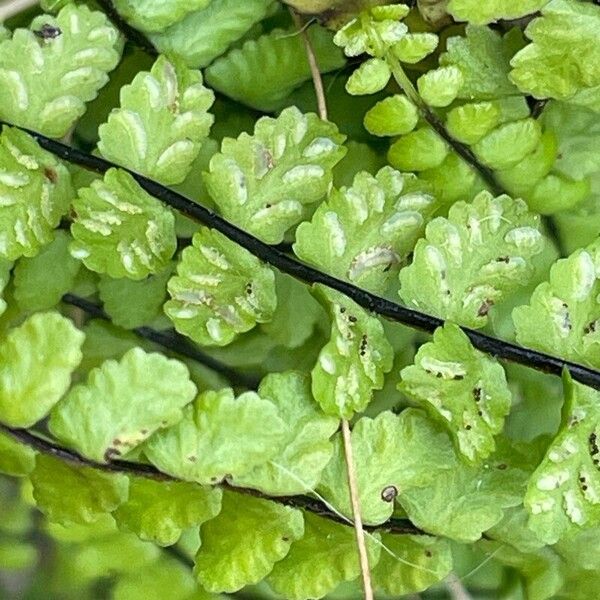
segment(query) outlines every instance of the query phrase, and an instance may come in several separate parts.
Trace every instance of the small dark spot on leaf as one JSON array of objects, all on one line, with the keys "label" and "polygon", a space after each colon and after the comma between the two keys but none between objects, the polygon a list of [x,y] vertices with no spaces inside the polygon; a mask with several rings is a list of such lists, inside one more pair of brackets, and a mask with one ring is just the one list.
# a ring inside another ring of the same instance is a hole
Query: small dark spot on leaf
[{"label": "small dark spot on leaf", "polygon": [[396,487],[391,485],[384,488],[381,493],[381,497],[383,501],[388,502],[393,502],[398,495],[398,491]]},{"label": "small dark spot on leaf", "polygon": [[585,491],[589,488],[588,487],[587,485],[583,485],[581,486],[583,491]]},{"label": "small dark spot on leaf", "polygon": [[472,426],[470,425],[466,425],[465,428],[467,430],[471,430],[472,428]]},{"label": "small dark spot on leaf", "polygon": [[493,306],[494,302],[489,299],[485,299],[482,303],[479,308],[477,314],[477,316],[482,317],[486,316],[489,312],[490,308]]},{"label": "small dark spot on leaf", "polygon": [[425,550],[425,556],[429,558],[431,558],[433,555],[431,551],[429,550]]},{"label": "small dark spot on leaf", "polygon": [[501,256],[496,259],[496,262],[503,262],[507,264],[510,262],[510,258],[507,256]]},{"label": "small dark spot on leaf", "polygon": [[351,323],[356,323],[358,319],[354,316],[349,314],[348,319]]},{"label": "small dark spot on leaf", "polygon": [[141,435],[147,435],[149,430],[144,428],[140,430]]},{"label": "small dark spot on leaf", "polygon": [[46,23],[38,30],[34,30],[33,33],[39,38],[45,41],[52,40],[60,36],[62,33],[61,29],[50,24]]},{"label": "small dark spot on leaf", "polygon": [[58,179],[58,176],[55,170],[51,168],[47,167],[44,170],[44,176],[52,183],[56,183]]},{"label": "small dark spot on leaf", "polygon": [[187,457],[187,459],[188,461],[194,463],[197,461],[197,457],[195,455],[191,455]]},{"label": "small dark spot on leaf", "polygon": [[289,538],[285,536],[284,536],[281,538],[283,542],[288,542],[289,540]]},{"label": "small dark spot on leaf", "polygon": [[481,388],[477,387],[476,386],[473,390],[473,395],[475,402],[479,402],[481,399],[481,392],[482,392]]},{"label": "small dark spot on leaf", "polygon": [[505,470],[507,469],[507,465],[503,463],[500,464],[496,467],[500,470]]},{"label": "small dark spot on leaf", "polygon": [[104,456],[104,460],[109,463],[112,459],[112,458],[120,456],[121,454],[120,450],[119,450],[115,448],[109,448],[105,451]]}]

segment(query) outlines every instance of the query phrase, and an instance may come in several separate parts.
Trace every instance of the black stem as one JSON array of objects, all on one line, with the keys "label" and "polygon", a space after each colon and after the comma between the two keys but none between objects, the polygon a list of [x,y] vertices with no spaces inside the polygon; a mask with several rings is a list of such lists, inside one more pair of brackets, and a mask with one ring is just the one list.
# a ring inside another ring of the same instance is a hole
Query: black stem
[{"label": "black stem", "polygon": [[[175,353],[195,361],[223,375],[231,384],[250,389],[258,388],[259,378],[244,374],[217,360],[204,352],[181,335],[174,331],[159,331],[149,327],[143,326],[130,330],[140,337],[146,339]],[[102,307],[84,298],[68,293],[63,296],[62,301],[66,304],[77,307],[95,318],[111,321],[109,316]]]},{"label": "black stem", "polygon": [[[80,467],[87,467],[106,472],[149,478],[154,480],[176,482],[185,481],[162,472],[152,465],[115,460],[104,463],[100,463],[90,460],[71,450],[65,448],[26,429],[15,429],[0,422],[0,430],[20,443],[28,446],[39,452]],[[352,523],[346,520],[327,507],[323,502],[304,495],[292,496],[269,496],[255,489],[238,487],[224,481],[216,485],[226,490],[274,502],[294,508],[305,510],[347,526],[352,526]],[[365,530],[378,531],[382,530],[397,534],[428,535],[425,531],[418,528],[407,519],[393,518],[378,526],[365,526]]]},{"label": "black stem", "polygon": [[150,41],[143,33],[129,25],[119,13],[110,0],[96,0],[97,3],[116,28],[119,29],[126,39],[130,41],[151,56],[157,56],[158,52],[154,46]]},{"label": "black stem", "polygon": [[[102,174],[111,168],[120,168],[130,174],[144,190],[159,200],[205,226],[215,229],[265,262],[307,284],[322,284],[343,294],[362,307],[390,320],[430,333],[445,323],[442,319],[400,305],[315,269],[263,242],[224,219],[212,211],[168,188],[128,169],[116,165],[102,158],[85,153],[35,132],[0,120],[0,124],[23,130],[33,136],[43,148],[65,160]],[[536,370],[560,376],[566,368],[575,381],[600,390],[600,372],[583,365],[507,342],[468,328],[461,327],[474,346],[480,350],[496,357],[514,362]]]}]

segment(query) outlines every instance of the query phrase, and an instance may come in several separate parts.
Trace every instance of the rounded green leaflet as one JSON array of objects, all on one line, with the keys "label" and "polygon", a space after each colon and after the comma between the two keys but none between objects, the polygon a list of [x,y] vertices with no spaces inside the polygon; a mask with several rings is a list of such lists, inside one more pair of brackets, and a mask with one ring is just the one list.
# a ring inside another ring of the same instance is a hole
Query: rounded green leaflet
[{"label": "rounded green leaflet", "polygon": [[426,104],[435,107],[444,107],[449,105],[456,99],[463,84],[464,80],[460,69],[454,66],[446,66],[428,72],[420,77],[417,83],[419,93]]},{"label": "rounded green leaflet", "polygon": [[105,310],[114,324],[127,329],[131,329],[147,325],[162,315],[162,307],[167,295],[167,282],[172,272],[173,266],[169,265],[165,270],[140,281],[135,281],[126,278],[116,279],[102,275],[97,288]]},{"label": "rounded green leaflet", "polygon": [[506,97],[518,97],[519,91],[509,78],[510,60],[521,44],[520,32],[516,29],[502,36],[494,30],[488,27],[468,25],[465,31],[465,36],[450,37],[447,41],[446,52],[441,55],[440,64],[444,66],[452,66],[461,70],[462,80],[459,90],[459,97],[471,101],[493,100]]},{"label": "rounded green leaflet", "polygon": [[332,457],[333,447],[330,438],[339,427],[338,419],[323,414],[311,394],[309,377],[303,373],[290,371],[282,373],[271,373],[264,378],[259,387],[258,392],[261,397],[270,401],[277,406],[281,418],[287,425],[286,439],[280,451],[269,459],[267,463],[256,467],[246,474],[233,479],[234,484],[257,489],[269,495],[292,495],[310,492],[318,483],[323,470]]},{"label": "rounded green leaflet", "polygon": [[[540,142],[541,136],[541,127],[536,119],[530,118],[507,123],[493,130],[474,145],[473,149],[478,158],[485,164],[494,169],[504,169],[513,167],[536,149]],[[511,152],[507,154],[507,148],[511,148]]]},{"label": "rounded green leaflet", "polygon": [[155,32],[149,36],[152,42],[160,52],[177,55],[183,58],[188,66],[198,68],[206,67],[225,52],[231,44],[244,36],[254,25],[262,20],[273,6],[273,0],[246,0],[242,2],[235,0],[212,0],[204,9],[188,13],[185,17],[172,25]]},{"label": "rounded green leaflet", "polygon": [[256,467],[266,463],[281,450],[288,431],[288,426],[280,417],[277,407],[269,400],[263,399],[254,392],[245,392],[236,398],[230,387],[216,391],[208,391],[199,395],[193,404],[185,409],[183,418],[178,424],[152,436],[144,446],[144,452],[152,464],[172,476],[202,484],[215,484],[226,478],[246,475]]},{"label": "rounded green leaflet", "polygon": [[361,64],[351,75],[346,84],[346,89],[349,94],[354,95],[364,95],[373,94],[383,89],[388,83],[391,77],[391,72],[390,68],[385,60],[378,58],[371,58]]},{"label": "rounded green leaflet", "polygon": [[157,431],[173,425],[182,419],[184,406],[192,401],[196,393],[196,386],[191,382],[188,370],[184,364],[156,353],[147,353],[138,347],[127,351],[120,361],[107,360],[101,366],[90,371],[86,382],[76,385],[51,414],[49,429],[55,437],[74,448],[84,456],[98,462],[107,462],[116,457],[125,455]]},{"label": "rounded green leaflet", "polygon": [[388,166],[373,175],[363,171],[357,173],[351,186],[332,191],[327,201],[318,208],[311,221],[302,223],[296,231],[296,242],[293,247],[298,257],[331,275],[349,281],[362,288],[378,294],[384,294],[422,233],[427,217],[435,211],[436,203],[427,186],[423,184],[412,174],[402,174]]},{"label": "rounded green leaflet", "polygon": [[75,327],[70,320],[54,312],[33,314],[18,327],[12,329],[0,343],[0,421],[6,425],[19,428],[30,427],[45,417],[68,389],[71,382],[71,375],[82,360],[81,348],[85,335]]},{"label": "rounded green leaflet", "polygon": [[413,130],[417,124],[418,120],[418,111],[414,104],[404,95],[396,94],[398,95],[389,96],[374,105],[366,114],[364,120],[364,127],[372,134],[378,136],[393,136],[406,134]]},{"label": "rounded green leaflet", "polygon": [[195,559],[194,573],[203,587],[211,592],[235,592],[246,586],[260,582],[272,571],[274,565],[288,554],[291,545],[304,534],[303,516],[301,511],[261,499],[246,496],[242,497],[232,492],[225,492],[223,498],[223,508],[218,516],[202,525],[200,532],[201,544]]},{"label": "rounded green leaflet", "polygon": [[525,505],[529,514],[528,526],[547,544],[554,544],[563,537],[596,527],[600,516],[600,476],[598,472],[600,464],[599,442],[600,434],[600,416],[597,391],[572,381],[566,374],[564,380],[566,400],[562,423],[557,435],[552,441],[542,461],[533,474],[528,484]]},{"label": "rounded green leaflet", "polygon": [[128,478],[121,474],[104,473],[98,470],[85,466],[75,466],[51,456],[40,454],[36,456],[36,466],[30,476],[33,489],[33,497],[38,507],[48,518],[50,522],[64,525],[93,523],[114,510],[128,498]]},{"label": "rounded green leaflet", "polygon": [[108,82],[108,74],[119,62],[122,44],[118,31],[101,12],[91,10],[84,5],[67,4],[56,17],[49,15],[39,15],[32,22],[29,29],[15,29],[12,38],[0,42],[0,118],[56,138],[63,137],[76,120],[85,113],[85,104],[96,97],[98,90]]},{"label": "rounded green leaflet", "polygon": [[496,21],[500,19],[516,19],[534,13],[548,3],[548,0],[489,0],[485,2],[478,0],[450,0],[448,6],[448,10],[456,20],[480,24],[484,24]]},{"label": "rounded green leaflet", "polygon": [[153,542],[161,546],[170,546],[176,543],[184,530],[213,518],[220,512],[222,492],[217,488],[205,488],[192,483],[172,481],[158,481],[141,477],[131,477],[129,485],[129,492],[127,500],[119,506],[113,515],[120,529],[135,533],[140,539]]},{"label": "rounded green leaflet", "polygon": [[383,388],[384,376],[392,367],[393,359],[393,350],[385,335],[382,324],[376,316],[372,315],[341,294],[325,288],[319,288],[330,313],[332,322],[330,340],[321,350],[317,362],[312,371],[312,391],[315,398],[325,413],[339,418],[350,419],[355,413],[364,411],[372,398],[373,390]]},{"label": "rounded green leaflet", "polygon": [[281,243],[286,232],[304,218],[306,207],[322,199],[329,190],[332,180],[332,169],[344,156],[345,148],[341,145],[345,138],[332,123],[322,120],[314,113],[303,114],[294,106],[283,110],[277,118],[263,117],[257,121],[253,135],[241,134],[237,139],[225,138],[220,152],[211,158],[209,173],[205,174],[206,188],[224,217],[268,244]]},{"label": "rounded green leaflet", "polygon": [[0,473],[16,477],[21,477],[27,475],[34,469],[35,463],[35,451],[13,439],[9,434],[0,434]]},{"label": "rounded green leaflet", "polygon": [[524,201],[506,196],[493,197],[489,192],[482,192],[475,197],[471,203],[457,202],[451,207],[447,218],[439,217],[431,221],[426,227],[426,237],[417,243],[412,264],[400,271],[400,297],[408,305],[466,326],[478,328],[485,325],[490,307],[529,282],[535,271],[531,259],[542,251],[545,241],[539,230],[540,224],[539,216],[528,212]]},{"label": "rounded green leaflet", "polygon": [[147,565],[138,570],[120,576],[112,590],[112,600],[158,600],[162,598],[169,598],[169,600],[221,600],[222,596],[216,596],[200,589],[192,573],[187,566],[181,563],[177,558],[172,558],[164,553],[158,560]]},{"label": "rounded green leaflet", "polygon": [[73,194],[69,172],[53,155],[41,149],[37,142],[26,133],[15,129],[4,127],[0,136],[0,259],[12,261],[22,256],[31,257],[35,256],[43,246],[51,242],[53,238],[53,231],[59,224],[62,217],[68,210]]},{"label": "rounded green leaflet", "polygon": [[373,572],[373,578],[375,586],[394,596],[400,596],[422,592],[444,579],[451,572],[453,565],[453,560],[450,543],[446,540],[427,536],[416,536],[383,534],[381,542],[390,552],[382,551],[381,557]]},{"label": "rounded green leaflet", "polygon": [[22,257],[17,263],[14,270],[14,296],[20,308],[29,311],[49,309],[59,303],[63,295],[73,289],[81,264],[69,254],[69,245],[72,239],[67,232],[57,230],[53,241],[42,249],[40,253],[34,257],[30,258]]},{"label": "rounded green leaflet", "polygon": [[600,305],[599,301],[600,285],[597,276],[600,265],[600,243],[596,241],[587,247],[577,250],[567,258],[559,260],[551,267],[548,281],[541,283],[534,291],[528,304],[516,307],[512,313],[518,343],[527,347],[532,348],[597,368],[600,366],[600,340],[598,336],[598,322],[600,318]]},{"label": "rounded green leaflet", "polygon": [[269,322],[276,308],[275,275],[270,267],[262,263],[249,252],[217,231],[202,227],[194,236],[192,245],[184,250],[175,275],[168,282],[169,299],[163,308],[177,330],[200,344],[223,346],[232,342],[239,333],[250,331],[258,322]]},{"label": "rounded green leaflet", "polygon": [[467,461],[475,463],[490,455],[495,449],[494,436],[502,432],[504,420],[511,408],[512,400],[503,368],[499,363],[473,347],[465,333],[458,326],[447,322],[444,327],[434,331],[433,342],[422,345],[416,354],[414,364],[403,369],[401,373],[402,380],[398,388],[426,410],[431,416],[448,429],[459,451]]},{"label": "rounded green leaflet", "polygon": [[[297,88],[304,83],[311,80],[311,74],[302,39],[295,30],[274,29],[256,39],[249,39],[241,47],[232,49],[229,53],[213,62],[206,70],[206,82],[214,89],[237,101],[260,111],[271,112],[289,106],[288,96]],[[345,57],[333,44],[331,33],[319,25],[311,25],[307,31],[320,71],[325,73],[337,70],[345,65]]]},{"label": "rounded green leaflet", "polygon": [[531,42],[511,59],[512,70],[509,76],[522,92],[530,94],[537,98],[553,98],[577,103],[588,104],[597,111],[600,107],[598,100],[598,86],[600,86],[600,51],[596,43],[600,30],[600,9],[593,4],[564,0],[551,0],[542,9],[542,16],[533,20],[524,32]]},{"label": "rounded green leaflet", "polygon": [[[354,458],[362,521],[369,525],[377,525],[385,522],[391,517],[394,510],[394,503],[403,482],[402,475],[407,465],[402,463],[401,458],[404,451],[402,447],[402,419],[388,411],[380,413],[374,420],[363,416],[352,429],[352,450]],[[339,432],[334,439],[334,454],[324,471],[317,489],[329,504],[333,506],[349,519],[353,519],[353,513],[348,485],[346,461],[342,437]]]},{"label": "rounded green leaflet", "polygon": [[[277,593],[290,600],[305,600],[324,597],[345,581],[351,581],[361,576],[355,536],[353,528],[310,513],[305,513],[305,524],[303,537],[294,543],[286,557],[276,563],[266,580],[269,586]],[[382,553],[379,533],[368,535],[367,546],[370,567],[375,567]]]},{"label": "rounded green leaflet", "polygon": [[113,4],[120,14],[133,26],[146,32],[160,31],[185,18],[188,13],[205,8],[211,0],[162,0],[158,3],[154,0],[113,0]]},{"label": "rounded green leaflet", "polygon": [[171,185],[183,182],[192,167],[192,163],[199,153],[202,142],[207,138],[214,118],[208,111],[214,100],[214,92],[204,87],[201,72],[187,69],[178,58],[169,60],[160,55],[149,72],[139,72],[131,84],[120,88],[120,107],[111,112],[106,123],[100,126],[98,148],[103,156],[109,160],[164,184]]},{"label": "rounded green leaflet", "polygon": [[388,153],[388,159],[391,165],[401,171],[425,171],[440,165],[448,155],[449,151],[447,144],[429,127],[423,127],[410,132],[396,140],[391,146]]},{"label": "rounded green leaflet", "polygon": [[[408,409],[401,413],[402,428],[400,438],[396,443],[403,449],[406,465],[399,475],[400,483],[397,501],[413,523],[428,532],[463,542],[472,542],[480,539],[483,532],[500,522],[504,514],[504,509],[520,505],[522,501],[528,479],[538,459],[537,454],[530,445],[513,443],[505,438],[498,438],[496,452],[477,465],[467,465],[457,454],[447,433],[436,423],[418,409]],[[436,456],[432,456],[434,447]]]},{"label": "rounded green leaflet", "polygon": [[414,33],[410,32],[405,35],[397,42],[392,47],[392,53],[402,62],[412,64],[418,63],[430,54],[437,48],[439,41],[438,37],[435,33],[424,32]]},{"label": "rounded green leaflet", "polygon": [[127,277],[134,280],[140,280],[165,268],[176,250],[175,222],[173,213],[160,202],[145,192],[127,172],[115,168],[108,170],[103,179],[95,179],[89,187],[80,189],[72,205],[76,214],[71,230],[74,240],[71,246],[71,254],[82,261],[90,270],[108,275],[114,278]]},{"label": "rounded green leaflet", "polygon": [[492,130],[499,124],[501,116],[500,108],[494,102],[487,102],[467,103],[452,109],[448,114],[446,120],[446,127],[449,133],[457,140],[466,144],[474,144]]}]

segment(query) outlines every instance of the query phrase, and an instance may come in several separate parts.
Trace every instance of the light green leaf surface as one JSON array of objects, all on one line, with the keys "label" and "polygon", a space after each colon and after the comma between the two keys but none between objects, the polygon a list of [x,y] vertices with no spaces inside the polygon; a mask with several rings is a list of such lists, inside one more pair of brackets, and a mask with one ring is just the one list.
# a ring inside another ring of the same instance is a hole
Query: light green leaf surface
[{"label": "light green leaf surface", "polygon": [[174,324],[176,329],[200,344],[224,346],[232,342],[237,334],[251,330],[259,322],[268,322],[274,313],[277,303],[275,288],[275,275],[272,269],[266,265],[241,246],[233,242],[217,231],[202,227],[193,237],[193,244],[184,250],[175,275],[168,282],[169,299],[165,305],[165,312]]},{"label": "light green leaf surface", "polygon": [[280,418],[276,406],[269,400],[260,398],[255,392],[246,392],[235,399],[232,389],[227,388],[217,391],[208,391],[199,395],[194,404],[186,408],[183,419],[175,426],[165,431],[156,433],[144,446],[144,451],[149,460],[162,471],[179,478],[203,484],[214,484],[229,476],[233,477],[245,475],[255,467],[264,463],[280,452],[287,433],[286,423]]},{"label": "light green leaf surface", "polygon": [[208,111],[214,100],[214,92],[204,87],[201,73],[184,66],[181,61],[160,56],[154,64],[150,72],[139,72],[131,84],[123,87],[120,92],[120,107],[112,111],[106,123],[100,126],[98,148],[102,155],[109,160],[164,184],[171,185],[183,182],[188,174],[203,142],[208,136],[214,118]]},{"label": "light green leaf surface", "polygon": [[247,585],[257,583],[270,573],[274,565],[288,554],[291,544],[303,536],[304,529],[302,513],[297,510],[261,499],[247,496],[243,497],[227,491],[223,497],[223,507],[221,513],[214,519],[201,526],[201,546],[196,556],[194,571],[200,583],[208,590],[214,592],[235,592]]},{"label": "light green leaf surface", "polygon": [[341,145],[345,138],[339,134],[334,124],[320,120],[314,113],[302,114],[295,106],[284,110],[277,118],[263,117],[257,121],[253,135],[243,134],[236,139],[224,138],[220,154],[215,154],[210,163],[210,171],[205,177],[207,189],[224,217],[266,242],[272,244],[281,242],[286,231],[303,219],[305,207],[322,199],[328,191],[332,181],[332,170],[345,154],[345,150]]},{"label": "light green leaf surface", "polygon": [[345,296],[332,290],[319,288],[330,313],[332,321],[330,339],[321,350],[317,362],[312,371],[312,391],[316,400],[326,414],[349,420],[355,413],[364,411],[372,398],[373,390],[382,389],[384,381],[384,374],[392,368],[393,350],[385,335],[382,324],[376,316],[370,314]]},{"label": "light green leaf surface", "polygon": [[595,242],[586,248],[575,251],[570,257],[558,261],[551,267],[549,280],[540,284],[535,290],[528,305],[519,306],[513,310],[513,320],[515,324],[517,340],[522,345],[594,367],[600,367],[600,331],[597,331],[600,317],[600,304],[598,298],[600,287],[597,274],[600,269],[600,242]]},{"label": "light green leaf surface", "polygon": [[127,278],[115,279],[105,276],[101,276],[98,286],[99,295],[105,310],[114,324],[127,329],[131,329],[149,324],[155,319],[162,315],[162,307],[167,295],[167,283],[173,270],[169,265],[164,271],[140,281],[135,281]]},{"label": "light green leaf surface", "polygon": [[[473,150],[482,163],[494,169],[506,169],[517,165],[537,148],[541,139],[541,128],[537,120],[530,118],[506,123],[493,130],[474,145]],[[511,151],[507,152],[508,147]]]},{"label": "light green leaf surface", "polygon": [[56,138],[63,137],[76,120],[85,113],[85,103],[95,98],[98,92],[108,81],[108,72],[112,71],[119,62],[122,42],[117,30],[102,12],[92,11],[84,5],[69,4],[62,9],[57,17],[39,15],[32,22],[29,29],[16,29],[11,39],[0,42],[0,118]]},{"label": "light green leaf surface", "polygon": [[389,136],[403,135],[408,133],[414,129],[418,121],[418,114],[417,109],[413,103],[404,95],[396,94],[397,95],[388,96],[374,105],[365,115],[364,126],[371,134],[382,137]]},{"label": "light green leaf surface", "polygon": [[273,5],[273,0],[212,0],[205,8],[188,13],[185,17],[172,25],[155,32],[148,37],[160,52],[177,55],[184,59],[188,66],[202,68],[206,67],[215,59],[224,53],[231,44],[239,39],[257,23],[265,17]]},{"label": "light green leaf surface", "polygon": [[0,343],[0,422],[13,427],[21,428],[30,427],[45,417],[68,389],[71,382],[71,375],[82,360],[81,346],[84,340],[84,334],[76,328],[69,320],[55,312],[34,314],[18,327],[11,330]]},{"label": "light green leaf surface", "polygon": [[[294,89],[312,78],[302,37],[294,30],[290,31],[275,29],[255,40],[248,40],[242,47],[231,50],[228,54],[214,62],[206,71],[206,81],[213,88],[231,98],[261,111],[270,112],[286,106],[286,99]],[[320,71],[324,73],[337,70],[344,66],[345,60],[342,53],[333,45],[331,33],[317,25],[308,28],[308,33]]]},{"label": "light green leaf surface", "polygon": [[500,19],[516,19],[534,13],[546,4],[549,0],[450,0],[448,6],[448,10],[455,19],[461,21],[467,21],[478,24],[484,24],[496,21]]},{"label": "light green leaf surface", "polygon": [[448,429],[458,449],[468,461],[475,462],[490,455],[495,449],[494,436],[502,431],[505,419],[511,407],[511,395],[503,368],[499,363],[473,347],[468,337],[455,324],[447,323],[443,328],[439,328],[434,332],[433,341],[421,346],[416,354],[414,364],[401,370],[402,381],[398,388]]},{"label": "light green leaf surface", "polygon": [[[362,417],[354,426],[351,434],[352,446],[362,520],[368,525],[377,525],[387,521],[393,513],[395,500],[405,477],[409,477],[410,466],[404,463],[402,459],[404,452],[403,439],[407,432],[403,428],[406,420],[386,410],[373,419]],[[352,509],[348,484],[346,462],[342,434],[338,433],[334,439],[334,454],[324,471],[319,484],[318,491],[328,502],[348,518],[352,518]]]},{"label": "light green leaf surface", "polygon": [[400,272],[400,296],[407,305],[470,327],[482,327],[486,323],[489,309],[512,292],[528,283],[534,271],[531,259],[543,249],[544,240],[539,230],[539,217],[528,212],[523,201],[503,196],[494,199],[489,192],[482,192],[471,203],[457,202],[451,208],[447,218],[439,217],[428,223],[426,237],[417,243],[412,264]]},{"label": "light green leaf surface", "polygon": [[346,84],[346,89],[349,94],[354,95],[366,95],[373,94],[383,89],[388,83],[391,77],[391,70],[388,64],[385,60],[378,58],[371,58],[361,64],[350,76]]},{"label": "light green leaf surface", "polygon": [[134,27],[147,32],[160,31],[181,20],[190,12],[205,8],[212,0],[162,0],[158,2],[154,0],[113,0],[113,5],[124,18]]},{"label": "light green leaf surface", "polygon": [[176,242],[173,213],[160,202],[145,192],[127,172],[111,168],[102,180],[96,179],[89,187],[80,189],[73,205],[76,216],[70,230],[75,240],[71,246],[71,255],[82,260],[89,269],[115,278],[126,277],[137,280],[164,269],[176,250]]},{"label": "light green leaf surface", "polygon": [[[470,100],[490,100],[519,94],[518,90],[508,77],[510,69],[510,60],[516,50],[515,45],[515,33],[510,33],[503,36],[489,28],[468,25],[464,37],[460,36],[448,38],[446,51],[440,58],[440,64],[445,65],[452,65],[459,68],[462,74],[463,78],[459,93],[459,97]],[[484,4],[477,2],[480,6]]]},{"label": "light green leaf surface", "polygon": [[423,127],[410,132],[395,141],[391,146],[388,153],[388,160],[392,166],[401,171],[425,171],[440,166],[448,155],[449,151],[448,147],[441,137],[429,127]]},{"label": "light green leaf surface", "polygon": [[258,392],[261,398],[267,399],[277,406],[280,417],[287,425],[287,434],[281,450],[265,464],[257,467],[247,474],[233,479],[236,485],[255,488],[269,495],[292,495],[306,493],[315,488],[318,483],[323,470],[333,455],[333,446],[329,438],[338,430],[339,422],[336,418],[323,415],[311,394],[309,377],[298,372],[286,372],[284,373],[271,373],[264,378],[259,387]]},{"label": "light green leaf surface", "polygon": [[390,167],[384,167],[374,176],[362,171],[356,175],[352,186],[332,191],[327,202],[320,205],[310,222],[304,222],[297,229],[294,251],[298,257],[329,274],[348,281],[364,289],[380,294],[384,293],[406,259],[423,230],[426,221],[435,208],[435,199],[413,175],[403,175]]},{"label": "light green leaf surface", "polygon": [[599,449],[600,425],[599,395],[597,391],[572,381],[566,375],[565,382],[566,403],[563,412],[563,420],[559,432],[550,445],[543,460],[531,477],[525,499],[525,504],[530,514],[529,526],[546,544],[553,544],[567,534],[571,534],[597,525],[600,518],[600,453]]},{"label": "light green leaf surface", "polygon": [[388,594],[399,596],[418,593],[436,584],[446,577],[451,571],[453,564],[451,548],[447,540],[425,536],[412,536],[392,534],[383,534],[381,542],[392,554],[383,550],[378,564],[373,571],[373,577],[374,585]]},{"label": "light green leaf surface", "polygon": [[[413,523],[429,532],[463,542],[475,541],[480,538],[482,533],[498,523],[503,517],[504,509],[519,505],[522,501],[528,479],[534,467],[537,456],[528,446],[512,445],[502,438],[498,439],[496,452],[478,466],[468,466],[456,455],[450,439],[439,426],[415,409],[403,411],[404,430],[411,434],[398,441],[414,465],[407,480],[400,482],[398,501]],[[439,459],[428,465],[423,461],[430,460],[433,447],[438,453]]]},{"label": "light green leaf surface", "polygon": [[298,280],[275,270],[275,289],[277,300],[277,306],[271,319],[260,326],[261,331],[267,334],[271,342],[293,349],[298,348],[308,340],[324,316],[324,312],[321,306],[312,296],[308,287]]},{"label": "light green leaf surface", "polygon": [[419,94],[428,105],[435,107],[445,107],[449,105],[456,99],[463,84],[464,80],[461,70],[457,66],[450,65],[429,71],[420,77],[417,82]]},{"label": "light green leaf surface", "polygon": [[54,436],[78,450],[83,455],[98,462],[107,462],[113,458],[125,455],[158,430],[175,424],[183,417],[182,408],[193,400],[197,389],[189,378],[189,372],[183,364],[155,353],[147,353],[138,347],[126,353],[120,361],[109,360],[89,373],[87,381],[74,387],[63,401],[56,407],[51,416],[49,427]]},{"label": "light green leaf surface", "polygon": [[27,311],[45,310],[53,307],[60,302],[62,296],[73,288],[81,263],[72,257],[69,252],[69,245],[72,239],[67,232],[57,230],[53,241],[42,249],[37,256],[30,258],[21,258],[16,265],[14,271],[14,296],[20,308]]},{"label": "light green leaf surface", "polygon": [[52,155],[41,149],[35,140],[25,133],[17,130],[4,127],[0,136],[0,230],[0,259],[14,260],[22,256],[32,257],[36,255],[42,246],[52,241],[52,230],[58,226],[63,215],[67,212],[73,193],[70,176],[66,168]]},{"label": "light green leaf surface", "polygon": [[216,488],[205,488],[192,483],[169,481],[158,481],[147,478],[133,477],[130,480],[128,499],[113,514],[119,528],[135,533],[140,539],[153,542],[161,546],[171,546],[178,541],[184,529],[195,526],[215,517],[220,512],[222,492]]},{"label": "light green leaf surface", "polygon": [[38,507],[50,521],[64,525],[93,523],[106,514],[114,510],[127,499],[128,487],[128,479],[124,475],[104,473],[92,468],[72,465],[60,459],[41,454],[36,456],[36,465],[31,475],[31,481],[33,485],[33,496]]},{"label": "light green leaf surface", "polygon": [[[305,513],[305,521],[304,536],[293,544],[286,558],[276,563],[266,581],[273,590],[289,600],[305,600],[323,597],[334,590],[341,582],[352,581],[361,575],[353,528],[333,522],[310,513]],[[370,566],[375,568],[381,553],[379,534],[375,533],[366,540]]]},{"label": "light green leaf surface", "polygon": [[0,473],[16,477],[21,477],[27,475],[34,469],[35,463],[35,451],[28,446],[20,443],[15,440],[8,434],[0,433]]},{"label": "light green leaf surface", "polygon": [[410,64],[418,63],[434,51],[438,47],[439,40],[436,34],[428,32],[419,32],[415,33],[411,32],[403,36],[398,42],[393,45],[392,50],[393,54],[402,62]]},{"label": "light green leaf surface", "polygon": [[200,588],[189,568],[176,559],[165,556],[161,556],[158,560],[140,569],[121,576],[116,583],[112,591],[112,600],[163,600],[167,598],[171,600],[218,600],[219,597],[204,591]]},{"label": "light green leaf surface", "polygon": [[7,302],[2,296],[5,290],[8,285],[11,278],[11,272],[13,265],[13,263],[4,259],[0,258],[0,315],[2,315],[7,307]]},{"label": "light green leaf surface", "polygon": [[586,105],[599,111],[598,91],[600,87],[600,48],[596,42],[600,33],[600,7],[591,4],[574,0],[551,0],[542,10],[542,17],[533,20],[526,29],[526,35],[532,42],[517,54],[511,61],[512,68],[511,78],[522,92],[530,94],[538,98],[553,98]]}]

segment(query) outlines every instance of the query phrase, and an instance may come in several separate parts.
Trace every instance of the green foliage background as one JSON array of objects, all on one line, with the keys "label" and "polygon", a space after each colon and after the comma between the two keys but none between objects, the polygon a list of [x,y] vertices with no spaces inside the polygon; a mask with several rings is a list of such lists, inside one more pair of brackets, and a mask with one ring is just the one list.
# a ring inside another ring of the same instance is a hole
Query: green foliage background
[{"label": "green foliage background", "polygon": [[[363,597],[340,421],[349,419],[362,515],[376,597],[530,600],[595,598],[600,581],[600,390],[581,384],[576,372],[554,376],[483,353],[472,330],[489,335],[496,351],[511,343],[589,368],[600,382],[600,6],[588,0],[419,0],[415,2],[306,0],[235,0],[45,1],[0,25],[0,439],[0,599],[348,599]],[[164,200],[170,188],[253,236],[240,246],[238,229],[225,235],[177,212]],[[431,336],[381,316],[382,302],[364,291],[444,322]],[[329,120],[320,119],[305,43],[310,45],[323,80]],[[80,164],[106,158],[112,167],[103,174],[77,166],[73,152],[52,153],[51,138],[84,153]],[[307,266],[345,283],[349,295],[312,280]],[[267,244],[286,254],[298,279],[275,267]],[[157,181],[149,192],[134,174]]]}]

